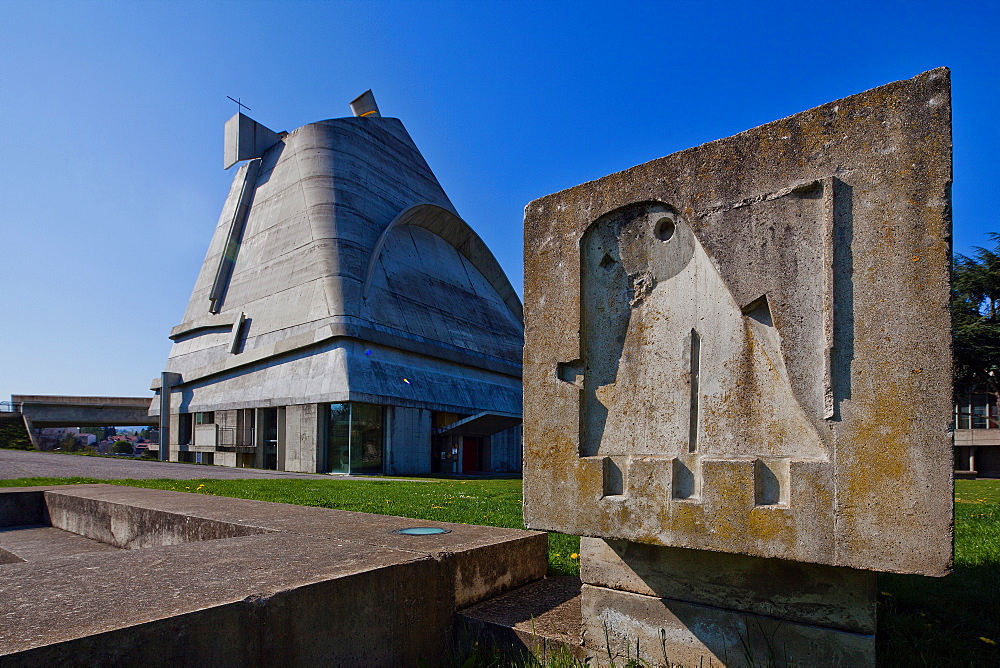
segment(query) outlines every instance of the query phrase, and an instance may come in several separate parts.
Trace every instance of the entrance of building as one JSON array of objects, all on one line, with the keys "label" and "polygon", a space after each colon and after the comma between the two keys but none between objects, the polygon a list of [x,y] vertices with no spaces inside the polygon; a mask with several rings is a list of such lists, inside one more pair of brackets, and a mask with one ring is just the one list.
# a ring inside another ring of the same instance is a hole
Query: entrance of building
[{"label": "entrance of building", "polygon": [[264,408],[258,410],[258,427],[260,431],[259,437],[260,439],[258,448],[259,454],[259,467],[264,469],[277,470],[278,466],[278,408]]},{"label": "entrance of building", "polygon": [[464,436],[462,439],[462,473],[479,472],[484,470],[484,449],[483,445],[485,438],[476,436]]}]

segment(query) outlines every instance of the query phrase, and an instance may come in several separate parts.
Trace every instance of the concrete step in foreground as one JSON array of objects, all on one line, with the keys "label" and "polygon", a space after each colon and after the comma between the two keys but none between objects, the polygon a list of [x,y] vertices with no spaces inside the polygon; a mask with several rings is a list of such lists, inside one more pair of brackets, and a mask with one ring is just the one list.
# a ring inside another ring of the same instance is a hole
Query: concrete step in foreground
[{"label": "concrete step in foreground", "polygon": [[538,581],[460,611],[458,627],[458,639],[460,643],[480,642],[493,643],[505,654],[513,656],[531,653],[541,658],[560,652],[568,652],[581,660],[590,655],[581,643],[581,580],[577,577],[557,576]]}]

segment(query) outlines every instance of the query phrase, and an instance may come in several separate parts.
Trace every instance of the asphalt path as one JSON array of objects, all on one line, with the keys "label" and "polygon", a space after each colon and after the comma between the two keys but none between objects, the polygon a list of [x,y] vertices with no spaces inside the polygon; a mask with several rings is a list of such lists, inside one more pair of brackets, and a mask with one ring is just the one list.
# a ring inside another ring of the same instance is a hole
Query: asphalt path
[{"label": "asphalt path", "polygon": [[133,459],[87,456],[31,451],[0,449],[0,479],[8,479],[32,477],[83,477],[99,479],[148,479],[152,478],[175,479],[258,479],[291,478],[320,479],[328,478],[370,480],[374,478],[300,473],[177,463]]}]

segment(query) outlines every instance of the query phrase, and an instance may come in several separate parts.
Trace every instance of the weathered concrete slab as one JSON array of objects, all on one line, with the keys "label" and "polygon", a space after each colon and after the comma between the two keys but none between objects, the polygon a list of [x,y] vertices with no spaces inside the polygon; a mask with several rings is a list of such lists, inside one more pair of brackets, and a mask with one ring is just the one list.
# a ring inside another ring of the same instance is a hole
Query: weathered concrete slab
[{"label": "weathered concrete slab", "polygon": [[949,295],[951,154],[949,73],[943,67],[545,197],[529,204],[525,214],[525,518],[529,527],[590,536],[874,570],[943,575],[951,565],[951,379]]},{"label": "weathered concrete slab", "polygon": [[654,546],[632,542],[582,538],[581,543],[581,580],[595,586],[711,606],[865,634],[874,634],[876,629],[876,572],[730,554]]},{"label": "weathered concrete slab", "polygon": [[465,609],[459,615],[458,640],[467,642],[494,643],[512,659],[532,654],[541,657],[566,650],[581,659],[587,658],[588,652],[582,645],[580,578],[566,576],[558,576],[535,582]]},{"label": "weathered concrete slab", "polygon": [[23,561],[27,562],[50,559],[55,555],[61,556],[113,552],[120,548],[100,541],[51,526],[37,525],[29,525],[25,527],[11,527],[0,529],[0,552],[6,552],[17,557],[15,561]]},{"label": "weathered concrete slab", "polygon": [[[446,562],[455,586],[457,606],[469,605],[501,590],[543,577],[547,562],[547,541],[542,534],[517,530],[428,521],[363,513],[225,498],[214,498],[207,504],[204,496],[117,486],[83,485],[53,489],[46,493],[49,512],[57,526],[118,545],[140,547],[273,531],[281,531],[413,552]],[[396,535],[395,530],[416,526],[444,527],[451,533],[432,536]]]},{"label": "weathered concrete slab", "polygon": [[[7,499],[24,507],[26,495],[41,496],[52,522],[127,548],[103,554],[98,561],[91,555],[61,556],[3,565],[0,580],[0,662],[4,665],[117,665],[143,662],[152,665],[413,665],[422,657],[434,663],[444,655],[457,607],[543,577],[545,568],[545,534],[462,525],[373,516],[366,522],[362,514],[165,491],[96,485],[0,490],[0,509]],[[397,536],[390,531],[409,526],[440,526],[452,532],[438,536]]]},{"label": "weathered concrete slab", "polygon": [[584,643],[594,654],[610,652],[618,661],[628,656],[641,658],[655,665],[681,664],[687,666],[718,665],[733,667],[769,665],[782,666],[865,666],[874,664],[875,636],[848,632],[712,607],[627,592],[594,587],[582,584],[582,617],[584,624]]},{"label": "weathered concrete slab", "polygon": [[[133,665],[149,662],[153,665],[302,665],[319,662],[404,664],[443,650],[442,630],[450,624],[446,589],[434,586],[440,579],[436,563],[416,555],[289,534],[273,534],[122,552],[115,558],[64,557],[45,562],[5,565],[0,602],[6,622],[0,634],[4,665]],[[178,632],[186,637],[187,646],[178,647]]]}]

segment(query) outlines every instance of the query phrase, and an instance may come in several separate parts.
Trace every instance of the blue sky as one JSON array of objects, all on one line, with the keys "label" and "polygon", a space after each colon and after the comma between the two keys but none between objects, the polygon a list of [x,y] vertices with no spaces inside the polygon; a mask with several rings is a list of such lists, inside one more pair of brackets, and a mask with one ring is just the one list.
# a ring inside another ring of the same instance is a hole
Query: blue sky
[{"label": "blue sky", "polygon": [[531,199],[941,65],[952,67],[955,158],[954,212],[956,252],[968,253],[1000,227],[997,212],[1000,148],[1000,2],[982,2],[387,2],[58,2],[5,0],[0,9],[0,401],[15,393],[145,396],[169,353],[168,331],[179,323],[232,176],[221,168],[223,123],[236,109],[226,96],[241,97],[252,109],[249,115],[274,130],[289,130],[318,120],[349,115],[348,101],[372,87],[384,115],[401,118],[461,214],[484,237],[520,293],[523,208]]}]

